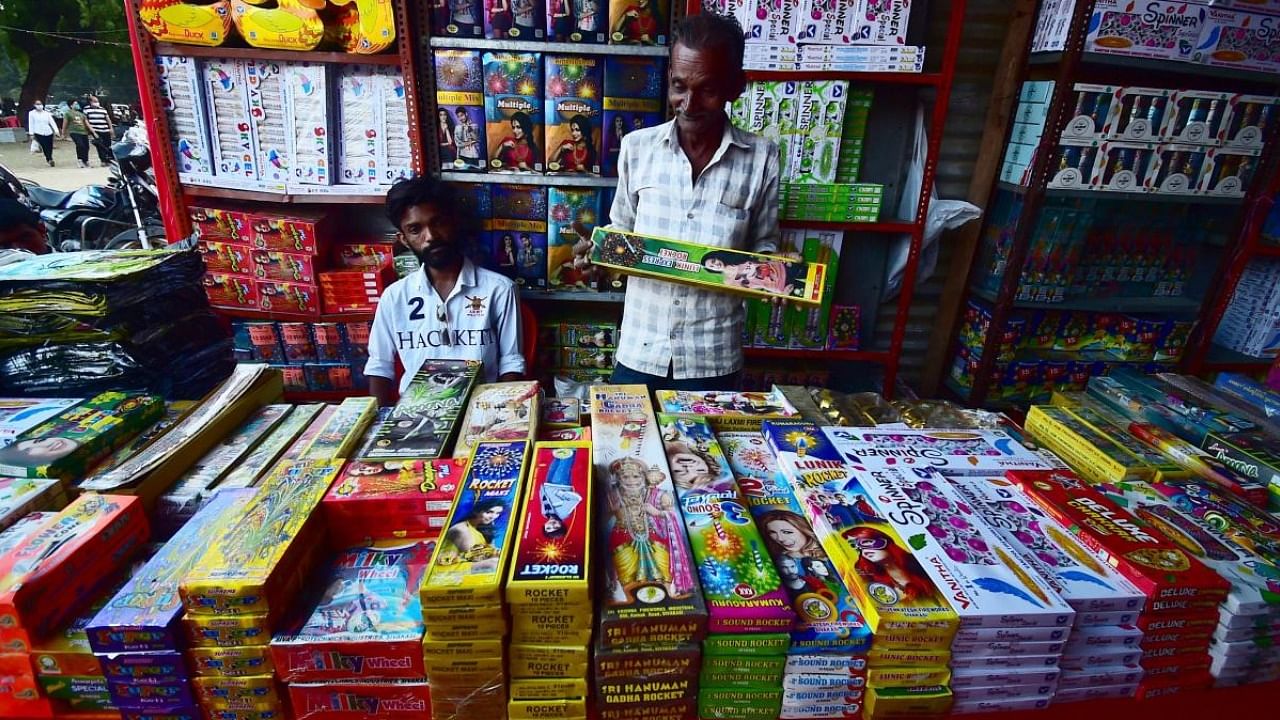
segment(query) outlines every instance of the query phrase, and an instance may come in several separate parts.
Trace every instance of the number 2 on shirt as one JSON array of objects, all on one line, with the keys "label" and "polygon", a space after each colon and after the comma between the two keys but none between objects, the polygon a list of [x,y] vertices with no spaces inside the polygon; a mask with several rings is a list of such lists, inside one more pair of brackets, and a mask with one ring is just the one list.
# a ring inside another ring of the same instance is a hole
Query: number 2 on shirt
[{"label": "number 2 on shirt", "polygon": [[423,310],[426,301],[420,297],[413,297],[408,299],[408,303],[412,309],[410,313],[409,319],[413,321],[426,319]]}]

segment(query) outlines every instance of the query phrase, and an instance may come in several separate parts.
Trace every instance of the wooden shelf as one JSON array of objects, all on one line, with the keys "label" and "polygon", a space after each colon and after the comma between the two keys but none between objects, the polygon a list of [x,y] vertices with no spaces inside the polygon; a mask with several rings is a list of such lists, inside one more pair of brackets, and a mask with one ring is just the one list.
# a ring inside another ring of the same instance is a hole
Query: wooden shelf
[{"label": "wooden shelf", "polygon": [[527,52],[562,53],[581,55],[613,55],[666,57],[669,53],[669,46],[626,45],[552,42],[535,40],[526,41],[501,39],[450,37],[436,36],[430,38],[429,45],[433,48],[448,48]]},{"label": "wooden shelf", "polygon": [[570,175],[474,173],[461,172],[441,172],[441,179],[449,182],[468,183],[530,185],[547,186],[594,187],[600,188],[615,187],[617,183],[617,178],[609,177]]},{"label": "wooden shelf", "polygon": [[[1255,84],[1280,85],[1280,75],[1264,73],[1255,71],[1221,67],[1192,63],[1124,56],[1092,52],[1082,52],[1081,61],[1084,65],[1117,68],[1125,68],[1146,73],[1152,72],[1193,77],[1233,80]],[[1028,61],[1032,65],[1055,65],[1061,61],[1063,56],[1063,52],[1048,52],[1031,54]]]},{"label": "wooden shelf", "polygon": [[277,193],[195,185],[183,185],[182,190],[185,196],[258,202],[296,203],[370,204],[382,204],[385,199],[385,194],[296,193]]},{"label": "wooden shelf", "polygon": [[846,80],[852,83],[869,83],[926,86],[936,86],[943,82],[943,75],[939,73],[868,72],[832,71],[786,71],[746,70],[748,81],[815,80],[819,81]]},{"label": "wooden shelf", "polygon": [[906,221],[868,222],[830,222],[795,220],[780,220],[780,226],[784,228],[796,228],[839,231],[859,233],[908,234],[914,232],[917,227],[916,223]]},{"label": "wooden shelf", "polygon": [[753,347],[743,348],[744,356],[751,358],[816,361],[867,362],[881,364],[889,364],[892,359],[892,354],[887,351],[810,349],[771,348]]},{"label": "wooden shelf", "polygon": [[248,47],[235,47],[221,46],[211,47],[165,42],[155,42],[155,51],[157,55],[256,60],[365,64],[399,66],[401,62],[398,53],[367,55],[328,51],[304,50],[295,51]]}]

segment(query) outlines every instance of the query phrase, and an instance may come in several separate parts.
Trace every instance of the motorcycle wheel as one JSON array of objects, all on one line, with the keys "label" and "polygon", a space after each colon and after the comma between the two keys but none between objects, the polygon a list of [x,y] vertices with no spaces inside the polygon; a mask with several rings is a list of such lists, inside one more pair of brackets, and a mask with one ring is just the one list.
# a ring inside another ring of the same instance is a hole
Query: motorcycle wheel
[{"label": "motorcycle wheel", "polygon": [[[122,232],[113,237],[106,245],[104,249],[109,250],[134,250],[143,249],[138,228],[133,228]],[[151,239],[153,249],[165,246],[167,244],[164,239],[164,229],[160,226],[146,226],[147,237]]]}]

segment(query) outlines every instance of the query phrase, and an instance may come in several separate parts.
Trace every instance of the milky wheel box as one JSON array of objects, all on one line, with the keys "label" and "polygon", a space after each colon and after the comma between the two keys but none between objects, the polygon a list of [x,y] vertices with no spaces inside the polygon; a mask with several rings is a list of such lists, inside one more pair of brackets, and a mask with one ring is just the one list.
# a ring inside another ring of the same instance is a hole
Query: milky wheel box
[{"label": "milky wheel box", "polygon": [[831,428],[823,429],[832,444],[850,462],[870,469],[901,468],[932,468],[948,476],[980,476],[999,475],[1009,470],[1022,469],[1048,469],[1043,461],[1005,432],[996,430],[931,430],[856,428]]},{"label": "milky wheel box", "polygon": [[592,467],[591,444],[587,442],[553,443],[539,442],[534,447],[531,473],[516,541],[515,553],[507,580],[506,597],[514,615],[544,611],[584,615],[584,627],[590,627],[591,603],[589,538],[592,521]]},{"label": "milky wheel box", "polygon": [[592,234],[591,262],[620,272],[755,297],[780,298],[807,304],[819,304],[822,298],[826,266],[820,263],[812,263],[745,251],[700,245],[670,238],[661,238],[597,227]]},{"label": "milky wheel box", "polygon": [[430,544],[414,543],[398,548],[356,548],[340,553],[330,565],[319,600],[293,626],[285,628],[271,640],[271,653],[277,676],[286,683],[368,678],[391,679],[419,679],[425,676],[422,648],[423,621],[417,590],[430,556]]},{"label": "milky wheel box", "polygon": [[422,580],[420,591],[422,605],[433,607],[466,604],[499,604],[502,597],[501,588],[517,522],[513,515],[520,502],[524,487],[522,482],[528,455],[528,440],[506,442],[482,442],[477,445],[468,464],[467,472],[431,563]]}]

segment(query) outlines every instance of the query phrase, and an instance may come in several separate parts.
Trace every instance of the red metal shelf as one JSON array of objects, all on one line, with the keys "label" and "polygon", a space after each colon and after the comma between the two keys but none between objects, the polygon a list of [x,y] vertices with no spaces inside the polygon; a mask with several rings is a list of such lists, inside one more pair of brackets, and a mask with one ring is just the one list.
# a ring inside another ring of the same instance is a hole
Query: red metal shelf
[{"label": "red metal shelf", "polygon": [[834,71],[782,71],[746,70],[746,76],[749,81],[823,80],[846,80],[852,83],[871,83],[922,86],[936,86],[944,82],[944,73],[864,72]]},{"label": "red metal shelf", "polygon": [[1255,254],[1259,256],[1274,257],[1280,257],[1280,246],[1272,245],[1265,245],[1259,244],[1255,250]]},{"label": "red metal shelf", "polygon": [[903,234],[914,232],[918,225],[914,222],[902,221],[876,222],[872,223],[864,222],[826,222],[795,220],[780,220],[780,226],[786,228],[797,228],[868,233]]},{"label": "red metal shelf", "polygon": [[248,47],[227,47],[221,46],[209,47],[166,42],[155,42],[155,52],[162,55],[196,57],[267,60],[276,61],[296,61],[338,63],[354,63],[395,66],[400,64],[401,60],[397,53],[368,55],[323,51],[295,51]]},{"label": "red metal shelf", "polygon": [[855,362],[868,362],[884,364],[889,364],[892,360],[892,353],[885,351],[841,350],[811,349],[765,348],[744,348],[743,352],[747,357],[767,359]]},{"label": "red metal shelf", "polygon": [[256,310],[245,308],[230,308],[214,306],[213,310],[217,313],[230,318],[250,320],[290,322],[351,322],[372,321],[374,316],[372,312],[333,313],[314,315],[273,311]]},{"label": "red metal shelf", "polygon": [[297,203],[377,204],[384,203],[384,197],[380,195],[348,194],[300,194],[276,193],[194,185],[182,185],[182,191],[186,196],[258,202]]}]

